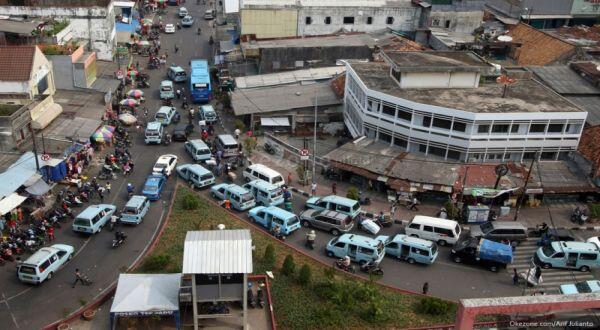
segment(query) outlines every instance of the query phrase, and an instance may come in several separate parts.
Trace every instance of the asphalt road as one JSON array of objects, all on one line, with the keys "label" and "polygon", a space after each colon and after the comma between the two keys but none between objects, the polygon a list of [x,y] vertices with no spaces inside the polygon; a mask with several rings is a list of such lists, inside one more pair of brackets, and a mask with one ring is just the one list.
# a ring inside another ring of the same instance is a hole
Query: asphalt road
[{"label": "asphalt road", "polygon": [[[173,191],[176,179],[171,177],[160,201],[153,202],[149,212],[140,225],[122,227],[128,238],[124,245],[116,249],[111,248],[113,233],[105,230],[93,236],[82,236],[71,232],[70,222],[63,224],[62,229],[57,230],[55,243],[64,243],[76,247],[76,256],[54,275],[53,279],[38,286],[32,286],[19,282],[16,277],[14,263],[8,263],[0,269],[0,329],[36,329],[61,318],[90,301],[118,278],[118,274],[132,264],[146,247],[157,230],[159,223],[164,220]],[[180,30],[171,35],[161,34],[162,52],[168,51],[168,63],[176,63],[187,69],[191,58],[210,58],[212,53],[208,45],[209,22],[201,18],[205,10],[191,1],[185,5],[196,19],[193,27]],[[136,165],[133,174],[125,180],[121,175],[116,181],[112,181],[112,194],[106,198],[104,202],[115,204],[120,211],[126,201],[126,182],[132,182],[140,192],[144,182],[158,156],[168,153],[176,154],[189,161],[181,143],[175,143],[169,146],[146,146],[143,141],[143,132],[136,133],[132,127],[131,131],[134,144],[130,149]],[[145,89],[147,104],[151,118],[160,106],[157,87],[166,76],[167,67],[156,70],[149,70],[151,87]],[[90,286],[77,286],[71,289],[75,268],[80,268],[94,283]],[[169,14],[164,16],[165,21],[175,22],[179,19],[176,15],[177,7],[169,7]],[[146,67],[147,57],[136,57],[141,67]],[[201,24],[204,34],[197,35],[197,24]],[[179,54],[174,53],[175,43],[179,48]],[[81,208],[75,209],[75,214],[84,209],[85,205]],[[92,170],[91,175],[96,175],[97,170]],[[98,198],[91,203],[100,203]],[[195,133],[199,138],[199,131]]]}]

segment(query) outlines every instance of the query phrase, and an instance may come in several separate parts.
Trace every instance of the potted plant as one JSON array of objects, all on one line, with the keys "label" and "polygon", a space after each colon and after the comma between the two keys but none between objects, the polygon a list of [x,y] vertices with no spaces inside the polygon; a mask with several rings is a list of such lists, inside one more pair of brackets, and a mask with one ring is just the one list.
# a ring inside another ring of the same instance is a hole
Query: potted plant
[{"label": "potted plant", "polygon": [[92,320],[95,317],[96,311],[91,309],[89,310],[84,311],[83,316],[84,319],[88,321]]}]

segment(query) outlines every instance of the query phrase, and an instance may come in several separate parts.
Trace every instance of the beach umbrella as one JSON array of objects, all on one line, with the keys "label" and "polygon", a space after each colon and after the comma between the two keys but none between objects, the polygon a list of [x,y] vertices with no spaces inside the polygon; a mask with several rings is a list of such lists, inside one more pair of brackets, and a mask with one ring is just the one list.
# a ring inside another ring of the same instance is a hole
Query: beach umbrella
[{"label": "beach umbrella", "polygon": [[131,125],[135,123],[136,123],[137,119],[135,116],[129,113],[123,113],[119,115],[118,118],[123,124],[127,125]]},{"label": "beach umbrella", "polygon": [[131,99],[129,98],[120,101],[120,105],[125,106],[131,107],[135,107],[135,106],[139,105],[139,101],[135,99]]},{"label": "beach umbrella", "polygon": [[97,142],[108,142],[112,140],[114,129],[114,127],[110,126],[104,126],[100,128],[97,131],[92,134],[91,139]]},{"label": "beach umbrella", "polygon": [[128,97],[136,99],[140,99],[140,98],[144,97],[144,92],[138,89],[132,89],[134,90],[130,90],[127,94]]}]

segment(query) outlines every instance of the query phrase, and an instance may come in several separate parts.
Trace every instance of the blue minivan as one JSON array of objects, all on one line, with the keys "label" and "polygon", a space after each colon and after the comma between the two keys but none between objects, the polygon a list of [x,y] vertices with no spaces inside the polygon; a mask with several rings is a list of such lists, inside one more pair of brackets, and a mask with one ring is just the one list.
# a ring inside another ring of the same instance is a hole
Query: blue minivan
[{"label": "blue minivan", "polygon": [[586,272],[593,268],[600,268],[600,251],[599,247],[592,243],[580,242],[567,242],[561,241],[559,242],[553,242],[550,244],[539,248],[534,256],[534,263],[545,269],[552,268],[556,268],[577,269],[583,272]]},{"label": "blue minivan", "polygon": [[258,223],[270,231],[277,225],[280,227],[280,233],[287,236],[300,228],[300,223],[299,219],[295,214],[280,208],[273,206],[259,206],[249,210],[249,216],[253,222]]},{"label": "blue minivan", "polygon": [[137,195],[133,195],[126,204],[121,213],[120,222],[127,224],[134,224],[136,225],[142,222],[143,218],[149,210],[150,204],[149,199],[145,196]]},{"label": "blue minivan", "polygon": [[76,232],[91,234],[97,233],[101,231],[103,226],[107,223],[116,210],[116,206],[108,204],[100,204],[98,205],[92,205],[88,207],[83,211],[76,216],[73,222],[72,226],[72,230]]},{"label": "blue minivan", "polygon": [[326,254],[330,257],[344,258],[345,256],[349,256],[352,261],[356,262],[360,265],[370,262],[374,262],[378,265],[385,255],[385,247],[384,245],[388,238],[387,236],[379,236],[374,239],[366,236],[351,234],[346,234],[336,237],[335,237],[328,242],[326,248]]},{"label": "blue minivan", "polygon": [[432,264],[438,256],[438,248],[436,243],[431,241],[409,236],[408,235],[398,234],[385,244],[385,248],[386,254],[392,256],[401,260],[405,260],[411,264],[415,263]]},{"label": "blue minivan", "polygon": [[325,210],[325,209],[339,212],[348,215],[354,219],[360,212],[361,210],[359,202],[355,200],[335,195],[331,195],[323,197],[315,196],[308,199],[305,207],[318,210]]},{"label": "blue minivan", "polygon": [[232,208],[237,210],[242,211],[249,209],[255,206],[255,200],[251,193],[246,189],[238,185],[234,184],[221,183],[211,187],[211,196],[217,199],[222,200],[229,199]]},{"label": "blue minivan", "polygon": [[262,180],[255,180],[245,183],[243,187],[251,192],[255,199],[258,204],[268,206],[275,206],[280,205],[284,203],[283,193],[282,189],[278,186],[267,182]]}]

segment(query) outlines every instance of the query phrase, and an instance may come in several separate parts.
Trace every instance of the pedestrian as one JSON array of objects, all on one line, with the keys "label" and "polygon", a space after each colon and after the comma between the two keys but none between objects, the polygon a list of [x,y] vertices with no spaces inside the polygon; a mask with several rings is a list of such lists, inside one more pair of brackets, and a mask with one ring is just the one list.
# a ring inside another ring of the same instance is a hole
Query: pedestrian
[{"label": "pedestrian", "polygon": [[181,99],[181,90],[179,89],[176,90],[176,95],[177,99]]},{"label": "pedestrian", "polygon": [[288,172],[287,180],[287,184],[290,185],[292,184],[292,173],[290,172]]},{"label": "pedestrian", "polygon": [[395,214],[397,206],[395,202],[391,204],[390,210],[390,214],[393,220],[394,218],[395,220]]},{"label": "pedestrian", "polygon": [[139,61],[136,61],[136,65],[134,66],[136,66],[136,70],[140,71],[139,70]]},{"label": "pedestrian", "polygon": [[208,127],[208,134],[212,136],[214,133],[214,128],[212,124],[209,124]]},{"label": "pedestrian", "polygon": [[336,182],[333,182],[331,187],[332,191],[332,194],[335,195],[337,194],[337,186]]},{"label": "pedestrian", "polygon": [[429,286],[428,282],[425,282],[422,288],[422,294],[427,295],[429,290]]},{"label": "pedestrian", "polygon": [[237,140],[239,139],[239,134],[240,136],[241,132],[239,128],[236,128],[234,132],[235,136],[236,141]]},{"label": "pedestrian", "polygon": [[159,39],[157,42],[157,47],[159,51],[161,47],[161,43]]},{"label": "pedestrian", "polygon": [[231,208],[231,203],[229,199],[225,199],[224,201],[224,205],[225,209],[230,210]]},{"label": "pedestrian", "polygon": [[98,192],[101,203],[103,203],[104,198],[104,194],[105,188],[102,186],[101,185],[98,189]]},{"label": "pedestrian", "polygon": [[178,53],[179,47],[176,45],[175,44],[174,48],[176,55]]},{"label": "pedestrian", "polygon": [[410,204],[409,210],[413,210],[418,211],[417,204],[418,206],[418,200],[415,195],[415,197],[413,197],[411,205]]},{"label": "pedestrian", "polygon": [[107,181],[105,187],[108,195],[112,194],[111,193],[111,183]]},{"label": "pedestrian", "polygon": [[49,241],[54,241],[55,237],[55,230],[53,226],[51,226],[47,229],[47,233]]},{"label": "pedestrian", "polygon": [[518,285],[519,279],[518,275],[517,270],[516,268],[513,268],[513,285]]},{"label": "pedestrian", "polygon": [[316,195],[317,187],[317,183],[313,181],[311,185],[311,194],[312,196]]},{"label": "pedestrian", "polygon": [[148,117],[148,108],[146,107],[144,107],[144,116],[147,117]]},{"label": "pedestrian", "polygon": [[75,287],[77,283],[77,282],[81,282],[83,285],[83,280],[82,275],[77,267],[75,270],[75,280],[73,284],[72,283],[72,288],[76,288]]},{"label": "pedestrian", "polygon": [[134,167],[135,165],[133,161],[130,160],[129,163],[131,170],[132,173],[134,169]]}]

